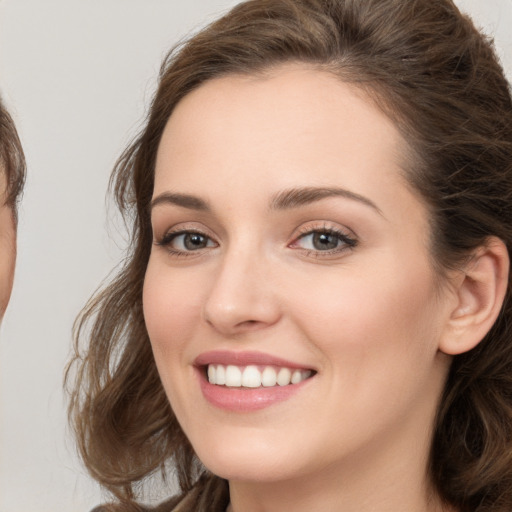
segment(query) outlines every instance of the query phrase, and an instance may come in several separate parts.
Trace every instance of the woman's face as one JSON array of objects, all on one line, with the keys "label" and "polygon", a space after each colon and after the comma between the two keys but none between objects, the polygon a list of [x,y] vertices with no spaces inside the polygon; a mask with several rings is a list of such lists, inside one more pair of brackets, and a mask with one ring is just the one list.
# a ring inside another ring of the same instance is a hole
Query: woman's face
[{"label": "woman's face", "polygon": [[403,179],[404,143],[393,124],[362,93],[328,74],[291,64],[264,77],[230,76],[208,82],[182,100],[168,121],[158,152],[152,210],[154,241],[144,284],[144,314],[160,376],[174,412],[202,462],[216,474],[234,480],[278,481],[338,469],[351,474],[359,468],[419,458],[424,469],[430,429],[450,360],[437,349],[455,300],[447,287],[438,288],[429,257],[429,226],[426,208]]}]

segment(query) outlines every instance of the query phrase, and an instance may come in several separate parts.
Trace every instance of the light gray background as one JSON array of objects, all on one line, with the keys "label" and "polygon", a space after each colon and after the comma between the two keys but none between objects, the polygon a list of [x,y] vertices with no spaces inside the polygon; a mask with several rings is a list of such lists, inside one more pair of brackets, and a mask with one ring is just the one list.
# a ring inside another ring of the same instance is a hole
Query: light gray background
[{"label": "light gray background", "polygon": [[[62,390],[63,369],[69,354],[71,328],[74,318],[87,299],[120,257],[123,240],[114,221],[108,234],[105,193],[111,167],[128,140],[135,134],[153,90],[161,58],[174,43],[237,2],[226,0],[0,0],[0,88],[18,126],[26,153],[29,169],[26,191],[20,213],[18,263],[13,294],[0,334],[0,512],[86,512],[101,501],[100,490],[87,476],[76,456],[72,439],[66,426],[65,401]],[[498,49],[506,69],[512,73],[512,0],[458,0],[458,4],[473,16],[479,26],[495,36]]]}]

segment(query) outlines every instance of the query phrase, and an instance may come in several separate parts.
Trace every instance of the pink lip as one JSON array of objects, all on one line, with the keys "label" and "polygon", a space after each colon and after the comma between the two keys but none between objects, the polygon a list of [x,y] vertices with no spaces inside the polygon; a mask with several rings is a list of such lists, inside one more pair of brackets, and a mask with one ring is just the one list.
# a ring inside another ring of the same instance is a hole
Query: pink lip
[{"label": "pink lip", "polygon": [[241,352],[213,351],[201,354],[194,362],[201,390],[206,400],[214,406],[228,411],[239,412],[249,412],[259,410],[289,399],[310,382],[311,378],[296,384],[291,384],[286,386],[264,387],[248,389],[232,388],[210,384],[205,375],[204,367],[210,364],[216,364],[244,366],[250,365],[269,366],[282,366],[292,369],[308,369],[305,366],[270,355],[257,352]]}]

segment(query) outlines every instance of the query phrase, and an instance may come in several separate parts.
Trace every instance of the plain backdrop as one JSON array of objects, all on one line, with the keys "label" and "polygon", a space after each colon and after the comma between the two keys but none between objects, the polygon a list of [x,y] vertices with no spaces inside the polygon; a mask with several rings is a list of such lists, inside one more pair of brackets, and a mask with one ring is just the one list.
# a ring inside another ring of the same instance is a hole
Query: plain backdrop
[{"label": "plain backdrop", "polygon": [[[93,291],[120,259],[125,239],[112,207],[107,209],[105,197],[110,170],[119,154],[138,129],[155,86],[160,61],[171,46],[238,2],[221,0],[0,0],[0,90],[17,124],[26,153],[29,174],[20,214],[17,269],[13,295],[0,332],[0,512],[87,512],[101,501],[101,493],[80,465],[66,421],[65,398],[62,389],[63,369],[70,354],[72,321]],[[458,0],[458,5],[472,15],[477,24],[495,38],[499,54],[510,76],[512,68],[512,0]]]}]

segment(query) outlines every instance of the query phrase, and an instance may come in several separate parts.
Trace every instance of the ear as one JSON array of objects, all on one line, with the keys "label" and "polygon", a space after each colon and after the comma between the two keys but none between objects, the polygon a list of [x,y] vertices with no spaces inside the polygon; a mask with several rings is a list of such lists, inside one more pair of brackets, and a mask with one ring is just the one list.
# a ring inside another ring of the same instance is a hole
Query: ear
[{"label": "ear", "polygon": [[509,264],[509,257],[507,249],[503,241],[495,237],[491,237],[485,245],[478,248],[471,259],[452,284],[456,295],[455,306],[452,310],[445,333],[440,341],[439,349],[443,352],[450,355],[460,354],[472,349],[482,340],[492,327],[500,312],[508,286]]}]

